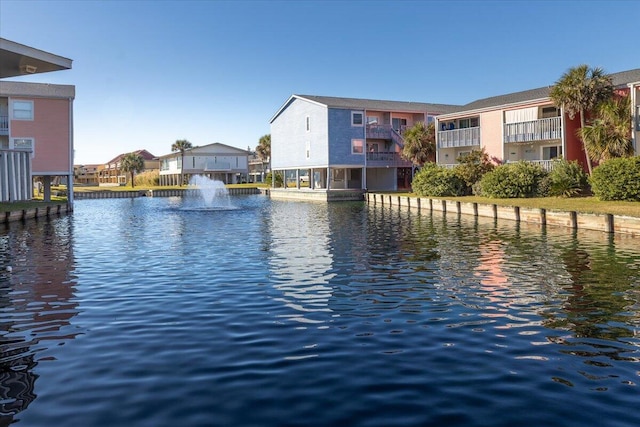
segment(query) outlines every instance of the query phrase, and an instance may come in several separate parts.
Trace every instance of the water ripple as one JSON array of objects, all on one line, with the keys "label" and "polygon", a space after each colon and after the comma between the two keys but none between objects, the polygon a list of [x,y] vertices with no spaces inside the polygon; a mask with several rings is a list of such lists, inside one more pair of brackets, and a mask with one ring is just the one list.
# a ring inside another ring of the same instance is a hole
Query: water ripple
[{"label": "water ripple", "polygon": [[180,198],[78,201],[72,216],[10,225],[0,235],[0,425],[15,421],[28,426],[71,425],[203,426],[218,425],[430,425],[499,426],[522,425],[576,426],[593,424],[593,413],[619,427],[640,424],[634,409],[639,395],[640,256],[635,239],[603,239],[600,233],[578,233],[455,217],[431,215],[357,203],[337,204],[282,202],[251,195],[234,199],[234,209],[190,209]]}]

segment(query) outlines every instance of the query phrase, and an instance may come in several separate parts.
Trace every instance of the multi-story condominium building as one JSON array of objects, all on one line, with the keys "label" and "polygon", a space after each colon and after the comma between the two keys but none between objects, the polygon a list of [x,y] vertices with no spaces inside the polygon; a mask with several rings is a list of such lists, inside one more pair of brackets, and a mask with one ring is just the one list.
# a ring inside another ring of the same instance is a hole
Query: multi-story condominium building
[{"label": "multi-story condominium building", "polygon": [[0,202],[28,200],[32,199],[35,178],[42,184],[45,201],[51,200],[51,184],[56,178],[68,185],[68,201],[73,203],[73,101],[75,97],[75,87],[70,85],[58,85],[3,80],[13,77],[60,70],[71,69],[72,61],[66,58],[0,38]]},{"label": "multi-story condominium building", "polygon": [[98,177],[100,172],[105,166],[101,164],[87,164],[85,165],[74,165],[74,183],[77,185],[81,185],[98,186]]},{"label": "multi-story condominium building", "polygon": [[[128,153],[122,153],[117,156],[106,163],[101,167],[99,169],[97,176],[99,186],[109,187],[126,185],[129,174],[122,170],[121,165],[122,160]],[[143,158],[144,165],[142,172],[158,171],[160,162],[159,158],[155,156],[146,150],[142,149],[138,150],[132,152]]]},{"label": "multi-story condominium building", "polygon": [[[537,162],[547,169],[551,168],[553,158],[564,158],[585,165],[586,159],[582,144],[576,134],[580,126],[580,119],[578,115],[572,120],[562,111],[554,105],[549,96],[550,86],[473,101],[454,112],[437,116],[437,164],[454,166],[458,158],[472,151],[483,148],[496,163],[522,161]],[[640,69],[611,74],[616,92],[621,95],[630,94],[632,102],[632,114],[634,118],[633,136],[636,153],[640,153],[637,141],[638,129]]]},{"label": "multi-story condominium building", "polygon": [[184,165],[182,152],[175,152],[160,157],[160,185],[179,185],[182,176],[183,184],[187,184],[193,175],[202,175],[215,180],[221,181],[226,184],[233,184],[246,181],[249,170],[248,163],[250,152],[245,150],[219,143],[214,143],[204,146],[192,148],[184,151]]},{"label": "multi-story condominium building", "polygon": [[404,143],[403,132],[418,122],[430,123],[440,114],[455,111],[455,106],[450,105],[303,95],[292,95],[271,119],[271,168],[274,173],[284,174],[286,183],[285,187],[307,185],[309,189],[328,192],[334,190],[395,190],[410,187],[412,164],[400,156]]}]

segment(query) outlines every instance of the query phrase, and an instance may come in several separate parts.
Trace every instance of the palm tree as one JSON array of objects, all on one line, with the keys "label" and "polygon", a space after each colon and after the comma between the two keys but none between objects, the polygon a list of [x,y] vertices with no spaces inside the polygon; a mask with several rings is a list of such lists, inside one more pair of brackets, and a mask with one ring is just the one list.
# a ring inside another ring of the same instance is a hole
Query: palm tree
[{"label": "palm tree", "polygon": [[589,154],[593,159],[600,162],[611,158],[620,157],[632,156],[634,152],[631,136],[631,124],[632,118],[630,112],[630,97],[628,96],[617,96],[599,105],[596,111],[596,117],[591,124],[580,129],[580,136],[585,143]]},{"label": "palm tree", "polygon": [[417,166],[421,166],[428,162],[433,162],[435,159],[436,148],[435,135],[435,123],[426,124],[423,122],[418,122],[403,133],[404,145],[402,152],[402,157],[410,161]]},{"label": "palm tree", "polygon": [[266,163],[270,163],[271,149],[271,134],[267,134],[262,136],[259,140],[259,144],[256,148],[256,152],[264,165]]},{"label": "palm tree", "polygon": [[171,149],[172,152],[177,152],[178,150],[181,154],[180,179],[180,186],[182,186],[184,177],[184,159],[185,151],[192,148],[192,144],[186,139],[176,140],[176,142],[172,144]]},{"label": "palm tree", "polygon": [[[551,89],[550,96],[555,105],[563,109],[568,114],[569,118],[573,120],[578,113],[580,116],[581,129],[586,126],[586,114],[593,111],[600,104],[613,96],[613,85],[611,77],[607,75],[601,68],[591,68],[586,65],[580,65],[566,71]],[[591,158],[588,153],[585,141],[583,139],[583,148],[585,152],[588,171],[591,176],[592,170]]]},{"label": "palm tree", "polygon": [[122,158],[121,163],[121,170],[127,173],[127,172],[131,174],[131,183],[133,189],[135,187],[134,180],[134,175],[144,170],[144,160],[137,152],[132,152],[127,154]]}]

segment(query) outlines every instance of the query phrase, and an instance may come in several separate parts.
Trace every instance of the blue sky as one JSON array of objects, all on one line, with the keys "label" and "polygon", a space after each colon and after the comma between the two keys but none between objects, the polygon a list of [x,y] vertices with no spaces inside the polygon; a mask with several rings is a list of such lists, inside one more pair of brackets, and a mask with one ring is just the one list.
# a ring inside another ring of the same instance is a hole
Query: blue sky
[{"label": "blue sky", "polygon": [[73,59],[73,70],[23,77],[16,80],[76,85],[75,116],[75,164],[104,163],[121,153],[143,148],[156,155],[168,154],[173,141],[185,138],[197,146],[218,142],[242,148],[255,147],[260,137],[270,132],[269,119],[292,94],[302,94],[456,104],[463,104],[477,99],[553,84],[568,68],[583,63],[616,72],[640,67],[637,20],[640,15],[640,1],[296,1],[33,1],[0,0],[0,37]]}]

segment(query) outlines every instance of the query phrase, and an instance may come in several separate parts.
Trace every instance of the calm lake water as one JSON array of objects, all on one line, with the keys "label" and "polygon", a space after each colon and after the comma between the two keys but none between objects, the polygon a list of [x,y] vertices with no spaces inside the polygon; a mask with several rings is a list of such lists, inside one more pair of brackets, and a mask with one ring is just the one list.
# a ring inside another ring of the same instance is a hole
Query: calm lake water
[{"label": "calm lake water", "polygon": [[354,203],[313,203],[276,201],[260,196],[237,196],[224,206],[209,210],[181,198],[149,198],[76,201],[74,214],[49,220],[42,219],[0,227],[0,425],[37,426],[333,426],[639,426],[640,417],[640,240],[532,226]]}]

